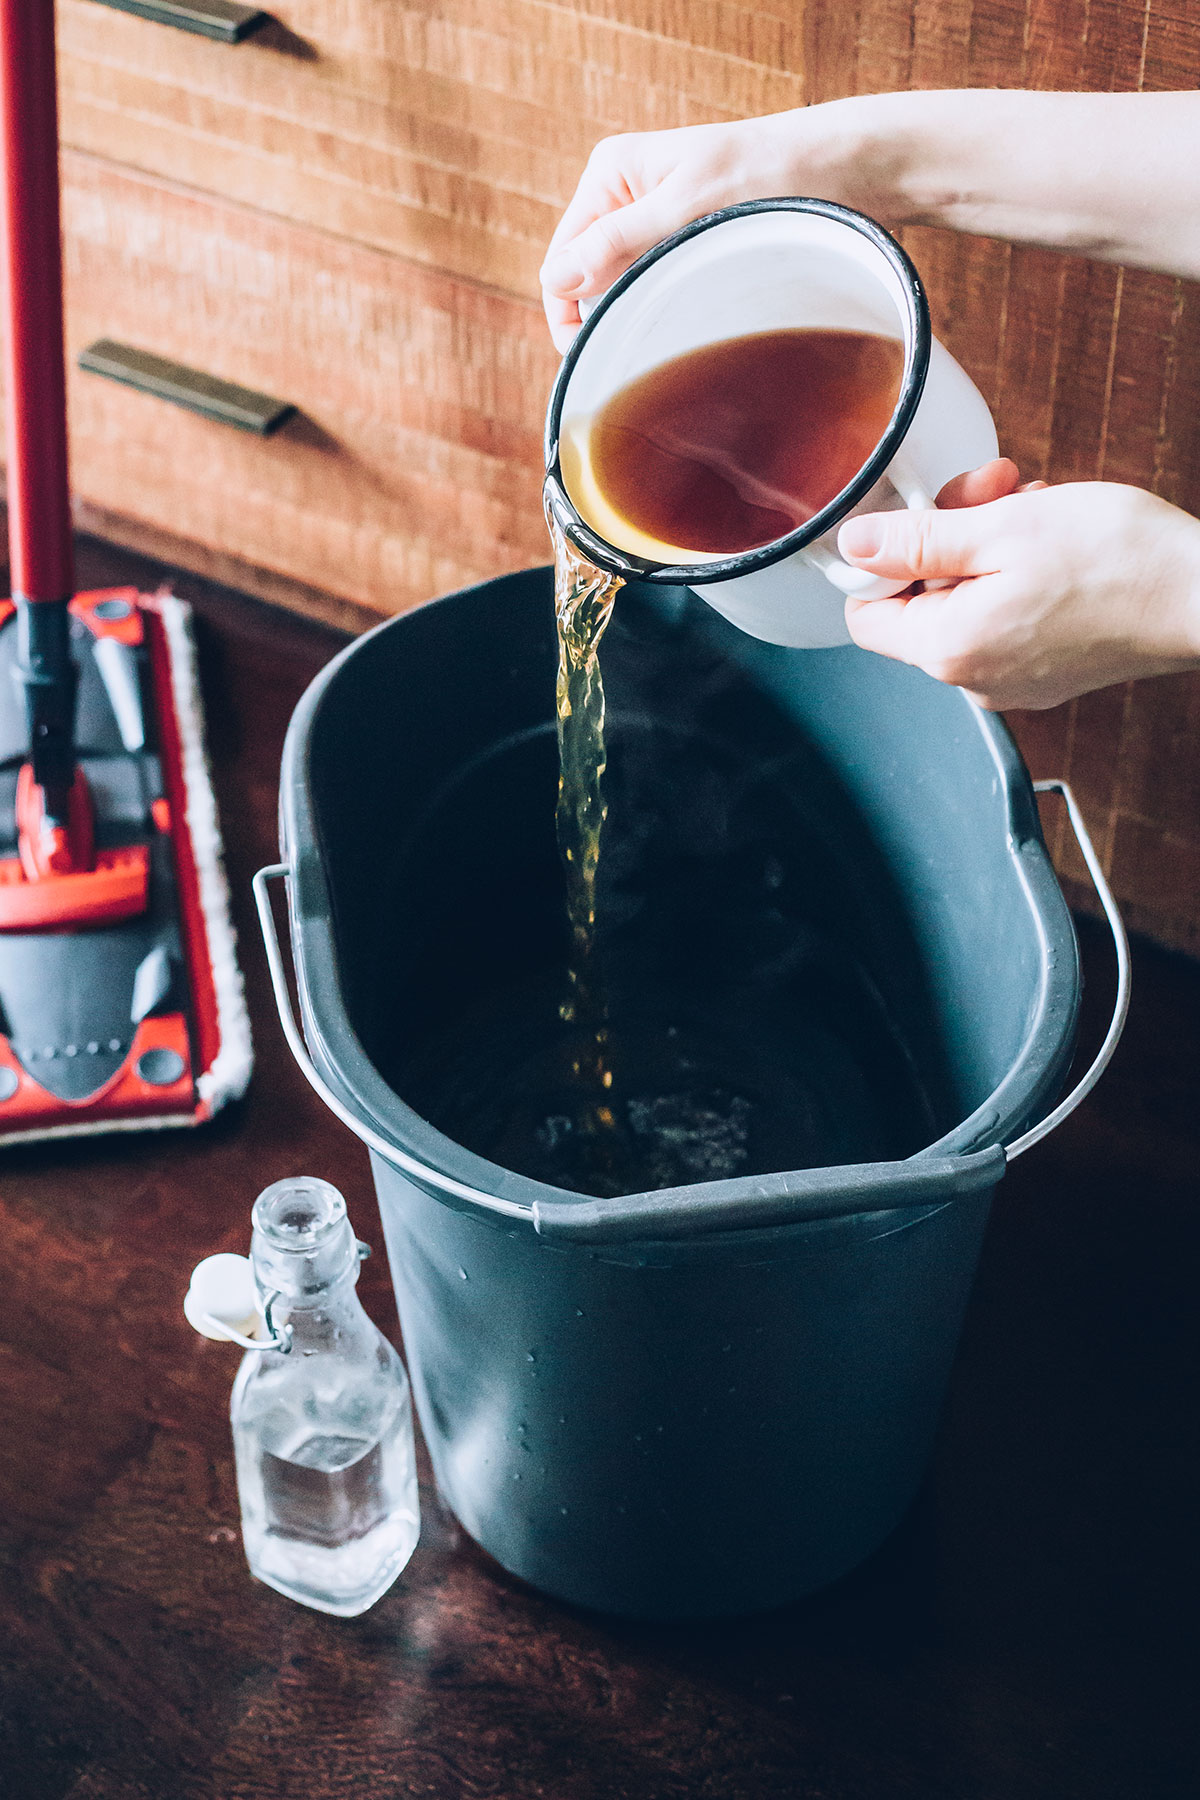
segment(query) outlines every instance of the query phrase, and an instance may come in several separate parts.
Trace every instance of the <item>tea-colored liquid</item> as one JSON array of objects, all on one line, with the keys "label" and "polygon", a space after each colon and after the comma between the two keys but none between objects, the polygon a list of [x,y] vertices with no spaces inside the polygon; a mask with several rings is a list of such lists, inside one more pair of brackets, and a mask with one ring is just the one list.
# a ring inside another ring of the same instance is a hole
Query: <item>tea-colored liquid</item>
[{"label": "tea-colored liquid", "polygon": [[864,466],[889,424],[900,391],[904,345],[893,338],[852,331],[792,329],[759,333],[706,345],[657,366],[620,389],[587,424],[586,440],[590,480],[614,514],[634,529],[638,541],[627,546],[647,550],[646,539],[668,551],[728,556],[765,545],[804,524],[831,501]]},{"label": "tea-colored liquid", "polygon": [[560,771],[555,827],[566,881],[569,936],[568,995],[562,1007],[563,1020],[575,1026],[578,1046],[575,1073],[592,1091],[587,1115],[593,1129],[611,1129],[614,1121],[605,1097],[613,1082],[606,1051],[606,1008],[596,966],[596,875],[606,811],[602,784],[606,766],[604,690],[598,652],[622,578],[597,569],[567,540],[547,509],[555,562],[555,605],[559,651],[556,702]]}]

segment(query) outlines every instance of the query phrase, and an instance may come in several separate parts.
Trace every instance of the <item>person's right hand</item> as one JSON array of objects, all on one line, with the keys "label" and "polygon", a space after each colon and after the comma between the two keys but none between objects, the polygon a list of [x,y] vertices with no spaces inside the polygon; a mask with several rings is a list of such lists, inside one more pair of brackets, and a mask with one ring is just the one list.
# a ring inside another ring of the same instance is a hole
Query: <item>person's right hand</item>
[{"label": "person's right hand", "polygon": [[839,550],[851,565],[896,580],[930,584],[925,590],[876,601],[847,601],[849,633],[861,647],[916,665],[938,679],[964,688],[989,709],[1044,708],[1118,681],[1200,667],[1200,521],[1150,493],[1115,483],[1087,482],[1006,492],[1016,479],[1015,465],[1002,460],[958,479],[940,494],[938,509],[855,516],[840,527]]},{"label": "person's right hand", "polygon": [[759,118],[611,137],[598,142],[550,243],[541,274],[544,306],[556,347],[564,352],[579,327],[579,300],[599,295],[642,253],[685,223],[738,201],[797,193],[838,201],[883,218],[888,213],[886,165],[868,151],[858,123],[895,97],[845,100]]}]

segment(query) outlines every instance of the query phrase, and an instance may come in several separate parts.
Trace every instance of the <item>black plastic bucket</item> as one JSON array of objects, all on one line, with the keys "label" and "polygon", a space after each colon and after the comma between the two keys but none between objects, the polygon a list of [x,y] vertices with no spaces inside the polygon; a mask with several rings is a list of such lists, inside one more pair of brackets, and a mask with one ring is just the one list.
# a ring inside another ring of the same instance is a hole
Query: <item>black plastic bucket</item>
[{"label": "black plastic bucket", "polygon": [[[504,997],[537,991],[544,959],[562,958],[561,887],[553,841],[555,637],[548,570],[483,583],[388,623],[351,645],[312,684],[292,719],[281,777],[281,836],[305,1040],[333,1102],[370,1145],[414,1391],[440,1490],[469,1533],[510,1571],[568,1602],[634,1615],[683,1618],[784,1604],[841,1575],[879,1544],[910,1502],[925,1466],[1005,1146],[1051,1105],[1072,1056],[1080,983],[1073,926],[1045,852],[1029,777],[1002,722],[915,670],[855,650],[787,651],[741,635],[685,590],[631,587],[620,594],[606,647],[616,959],[639,990],[654,986],[656,958],[771,1049],[763,1081],[785,1080],[803,1156],[694,1182],[634,1199],[589,1200],[492,1160],[430,1120],[458,1116],[436,1087],[475,1061],[469,1091],[503,1090],[524,1051],[521,1025],[505,1031]],[[426,1054],[451,1018],[485,1021],[458,1054]]]}]

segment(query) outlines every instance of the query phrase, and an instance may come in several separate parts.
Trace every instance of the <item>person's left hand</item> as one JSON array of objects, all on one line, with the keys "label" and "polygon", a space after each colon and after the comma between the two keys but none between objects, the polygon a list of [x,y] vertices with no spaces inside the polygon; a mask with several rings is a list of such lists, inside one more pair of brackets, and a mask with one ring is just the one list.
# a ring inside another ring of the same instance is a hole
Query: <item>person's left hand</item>
[{"label": "person's left hand", "polygon": [[1200,666],[1200,522],[1165,501],[1134,487],[1098,482],[1018,488],[1016,466],[1004,458],[947,484],[933,510],[865,515],[846,521],[838,535],[839,552],[852,565],[892,579],[931,586],[887,600],[846,602],[847,629],[860,646],[921,667],[935,678],[964,688],[988,709],[1051,707],[1084,692],[1124,680]]}]

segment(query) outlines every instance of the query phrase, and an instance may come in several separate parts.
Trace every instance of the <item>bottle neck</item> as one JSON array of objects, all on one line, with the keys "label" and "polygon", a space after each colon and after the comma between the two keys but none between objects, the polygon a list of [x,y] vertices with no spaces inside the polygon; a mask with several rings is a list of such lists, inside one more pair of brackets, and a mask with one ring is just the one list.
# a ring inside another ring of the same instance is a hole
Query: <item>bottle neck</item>
[{"label": "bottle neck", "polygon": [[355,1292],[360,1263],[358,1248],[341,1195],[327,1183],[308,1178],[276,1183],[260,1196],[254,1207],[251,1258],[255,1280],[261,1296],[278,1295],[280,1312],[286,1314],[297,1334],[320,1335],[340,1326],[343,1330],[354,1317],[365,1318]]}]

